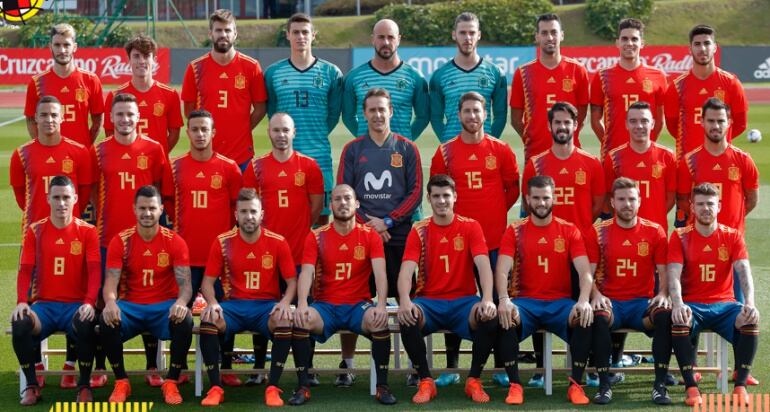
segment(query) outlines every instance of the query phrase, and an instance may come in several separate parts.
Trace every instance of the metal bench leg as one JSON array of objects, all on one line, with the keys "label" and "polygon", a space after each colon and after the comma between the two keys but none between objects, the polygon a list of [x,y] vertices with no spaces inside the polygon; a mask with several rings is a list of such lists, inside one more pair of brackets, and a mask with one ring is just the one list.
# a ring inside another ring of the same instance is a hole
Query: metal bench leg
[{"label": "metal bench leg", "polygon": [[43,354],[42,358],[42,362],[44,365],[46,370],[49,370],[49,356],[47,353],[48,349],[48,338],[41,340],[40,347],[41,353]]},{"label": "metal bench leg", "polygon": [[158,371],[162,371],[166,369],[165,341],[159,339],[156,357],[156,361],[158,366]]},{"label": "metal bench leg", "polygon": [[553,374],[552,355],[553,335],[549,332],[544,332],[544,351],[543,355],[544,377],[545,382],[544,383],[545,394],[548,396],[552,395]]},{"label": "metal bench leg", "polygon": [[[719,335],[719,359],[720,375],[717,383],[717,387],[723,395],[728,393],[728,358],[730,346],[728,342],[723,338]],[[718,334],[714,334],[715,336]]]},{"label": "metal bench leg", "polygon": [[431,370],[433,367],[433,334],[426,336],[425,341],[426,339],[426,350],[428,366]]},{"label": "metal bench leg", "polygon": [[715,344],[714,346],[716,334],[708,333],[703,333],[703,339],[700,340],[705,340],[706,354],[706,366],[711,367],[715,366],[715,359],[714,355],[715,349]]},{"label": "metal bench leg", "polygon": [[394,333],[393,336],[394,363],[395,369],[401,369],[401,342],[400,333]]},{"label": "metal bench leg", "polygon": [[195,396],[200,398],[202,395],[202,354],[200,346],[200,335],[196,334],[195,337],[195,370],[194,374]]},{"label": "metal bench leg", "polygon": [[375,394],[376,396],[376,376],[377,378],[376,369],[376,364],[373,357],[370,357],[370,395],[374,396]]}]

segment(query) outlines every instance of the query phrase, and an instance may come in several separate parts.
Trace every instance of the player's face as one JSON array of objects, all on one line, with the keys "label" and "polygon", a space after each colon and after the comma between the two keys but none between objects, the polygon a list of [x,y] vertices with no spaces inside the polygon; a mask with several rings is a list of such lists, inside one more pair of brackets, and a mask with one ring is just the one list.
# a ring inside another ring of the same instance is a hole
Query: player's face
[{"label": "player's face", "polygon": [[293,120],[289,116],[283,115],[276,116],[273,116],[269,123],[269,136],[273,148],[279,150],[287,150],[291,148],[293,140],[295,136],[295,128]]},{"label": "player's face", "polygon": [[129,56],[129,62],[133,75],[139,77],[144,77],[152,74],[155,67],[156,61],[154,54],[145,55],[133,48]]},{"label": "player's face", "polygon": [[399,46],[401,37],[398,30],[398,27],[393,24],[379,24],[374,27],[372,38],[372,44],[378,57],[384,60],[389,60],[394,57]]},{"label": "player's face", "polygon": [[452,37],[456,44],[459,52],[466,56],[469,56],[475,53],[477,45],[481,37],[481,33],[477,22],[459,22],[452,33]]},{"label": "player's face", "polygon": [[540,219],[545,219],[552,213],[553,205],[553,190],[549,185],[544,188],[533,187],[529,189],[529,193],[526,195],[526,199],[530,212]]},{"label": "player's face", "polygon": [[134,102],[119,102],[114,104],[111,115],[113,123],[115,126],[115,133],[123,136],[127,136],[134,132],[139,118],[139,114],[137,104]]},{"label": "player's face", "polygon": [[563,39],[564,34],[558,21],[553,20],[551,21],[541,21],[538,25],[535,40],[538,47],[540,47],[541,52],[548,55],[554,55],[560,48],[560,44]]},{"label": "player's face", "polygon": [[296,22],[291,24],[287,32],[287,41],[288,39],[292,50],[301,51],[309,50],[315,37],[315,33],[311,23],[303,22]]},{"label": "player's face", "polygon": [[373,131],[383,133],[390,129],[390,119],[392,116],[392,109],[390,100],[381,96],[372,96],[367,99],[364,115],[367,121],[369,129]]},{"label": "player's face", "polygon": [[625,222],[629,222],[637,216],[639,207],[640,205],[639,192],[637,188],[629,188],[616,190],[611,200],[611,204],[614,210],[617,219]]},{"label": "player's face", "polygon": [[356,209],[359,207],[359,203],[355,196],[355,194],[351,188],[347,187],[340,187],[332,191],[331,207],[333,216],[335,221],[347,222],[355,218]]},{"label": "player's face", "polygon": [[247,234],[254,234],[259,228],[263,218],[263,212],[261,202],[256,199],[245,201],[238,201],[237,204],[236,217],[238,224],[240,230]]},{"label": "player's face", "polygon": [[56,33],[51,40],[51,50],[54,61],[60,65],[66,65],[70,63],[77,49],[77,45],[74,38]]},{"label": "player's face", "polygon": [[646,109],[632,109],[627,112],[626,125],[630,135],[631,140],[638,143],[646,143],[650,138],[650,134],[654,124],[651,111]]},{"label": "player's face", "polygon": [[705,34],[695,35],[690,45],[690,49],[694,64],[703,65],[709,65],[713,60],[717,49],[717,45],[712,35]]},{"label": "player's face", "polygon": [[50,135],[59,132],[62,120],[61,113],[61,106],[56,103],[43,103],[38,105],[35,119],[39,133],[45,135]]},{"label": "player's face", "polygon": [[549,124],[549,129],[551,132],[553,140],[556,144],[566,144],[570,142],[574,133],[576,125],[570,114],[563,111],[556,111],[554,114],[553,119]]},{"label": "player's face", "polygon": [[643,46],[643,40],[640,31],[634,28],[627,28],[622,30],[619,34],[616,44],[620,51],[621,58],[626,59],[636,59],[639,55],[640,50]]},{"label": "player's face", "polygon": [[234,22],[227,23],[223,22],[213,22],[212,27],[209,33],[209,38],[213,45],[214,50],[219,53],[228,53],[233,46],[235,40],[237,37],[237,32]]},{"label": "player's face", "polygon": [[707,226],[711,225],[715,221],[720,208],[720,204],[718,196],[700,195],[696,195],[693,199],[691,208],[697,222],[702,225]]},{"label": "player's face", "polygon": [[454,205],[457,199],[457,193],[449,186],[432,186],[428,195],[428,199],[434,215],[440,217],[446,217],[453,212]]},{"label": "player's face", "polygon": [[198,150],[203,150],[207,148],[211,145],[214,134],[213,123],[212,119],[207,117],[197,117],[191,119],[188,121],[187,134],[190,140],[191,146]]},{"label": "player's face", "polygon": [[49,188],[48,199],[52,215],[57,218],[67,220],[72,216],[74,207],[77,202],[77,195],[73,187],[68,185],[69,186],[52,186]]},{"label": "player's face", "polygon": [[134,210],[138,223],[140,227],[149,228],[155,227],[159,222],[163,209],[160,199],[156,196],[149,197],[139,196],[136,200],[134,206]]},{"label": "player's face", "polygon": [[718,110],[712,109],[708,109],[704,114],[703,112],[702,124],[706,132],[707,139],[715,143],[719,143],[725,139],[730,125],[730,120],[725,109]]},{"label": "player's face", "polygon": [[474,100],[468,100],[463,103],[459,116],[463,129],[469,133],[474,134],[478,133],[479,131],[483,129],[486,116],[485,108],[481,102]]}]

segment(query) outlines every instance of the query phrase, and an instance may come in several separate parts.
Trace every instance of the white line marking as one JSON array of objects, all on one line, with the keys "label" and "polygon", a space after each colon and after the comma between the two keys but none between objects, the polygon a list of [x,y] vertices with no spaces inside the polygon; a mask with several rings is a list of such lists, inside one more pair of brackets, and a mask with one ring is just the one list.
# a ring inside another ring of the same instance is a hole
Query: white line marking
[{"label": "white line marking", "polygon": [[20,116],[18,117],[13,119],[0,123],[0,127],[1,127],[17,122],[26,118],[25,116]]}]

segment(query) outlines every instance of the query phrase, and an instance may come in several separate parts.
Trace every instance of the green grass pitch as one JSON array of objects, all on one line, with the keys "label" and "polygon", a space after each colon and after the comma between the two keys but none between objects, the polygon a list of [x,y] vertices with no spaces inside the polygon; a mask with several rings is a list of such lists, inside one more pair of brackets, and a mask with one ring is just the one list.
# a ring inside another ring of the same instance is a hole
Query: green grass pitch
[{"label": "green grass pitch", "polygon": [[[15,304],[15,281],[20,239],[20,215],[8,183],[8,165],[10,156],[15,147],[27,140],[25,122],[20,121],[0,127],[0,263],[0,283],[7,285],[0,293],[0,316],[4,317],[3,325],[8,326],[11,312]],[[751,153],[760,170],[762,185],[759,206],[748,218],[747,239],[754,275],[757,303],[761,313],[770,315],[770,298],[765,294],[770,286],[770,254],[764,253],[770,245],[770,236],[766,231],[770,224],[770,150],[770,141],[750,144],[741,136],[735,144]],[[361,408],[381,408],[368,396],[368,376],[360,376],[352,389],[333,388],[333,376],[322,376],[322,387],[313,389],[311,401],[302,410],[349,410]],[[621,410],[653,410],[650,395],[652,379],[651,375],[627,375],[626,381],[614,388],[614,398],[610,408]],[[442,389],[435,402],[418,408],[429,410],[509,410],[503,402],[506,391],[487,384],[492,402],[485,405],[476,405],[466,398],[460,385]],[[10,336],[0,338],[0,405],[1,410],[23,410],[18,404],[17,362],[11,346]],[[546,397],[541,390],[525,389],[526,404],[520,409],[537,410],[573,410],[565,398],[566,378],[559,374],[555,377],[554,396]],[[223,407],[233,411],[250,410],[263,405],[263,387],[249,388],[226,388],[226,402]],[[770,349],[762,339],[752,373],[763,385],[750,388],[750,392],[766,392],[770,378]],[[163,405],[159,390],[148,388],[139,377],[134,377],[132,401],[155,401],[153,410],[161,411],[174,409]],[[53,401],[74,401],[75,392],[58,389],[58,379],[49,376],[43,402],[32,410],[48,410]],[[404,387],[404,373],[391,373],[391,386],[399,400],[398,409],[419,409],[409,402],[415,389]],[[752,105],[749,116],[749,128],[757,128],[770,137],[770,105]],[[421,152],[424,171],[427,175],[430,160],[439,143],[428,129],[417,142]],[[340,122],[332,135],[335,164],[344,143],[351,138]],[[270,150],[264,120],[253,134],[257,154]],[[181,387],[186,410],[202,410],[193,394],[193,385]],[[522,145],[509,125],[502,136],[515,150],[518,161],[522,160]],[[582,134],[582,142],[589,152],[598,153],[598,142],[587,127]],[[649,348],[651,341],[640,336],[630,336],[626,348]],[[682,386],[670,389],[676,406],[670,410],[684,410]],[[296,383],[293,373],[286,373],[282,380],[285,400]],[[336,356],[320,356],[315,359],[318,366],[335,367],[339,360]],[[20,116],[21,109],[0,109],[0,123]],[[704,377],[703,392],[716,392],[714,375]],[[128,368],[140,368],[144,364],[141,356],[128,356]],[[172,155],[177,155],[188,149],[184,133]],[[107,400],[110,388],[95,391],[97,401]],[[367,356],[357,356],[357,367],[367,367]],[[64,359],[53,357],[51,368],[59,369]],[[237,347],[248,348],[251,343],[242,337],[237,342]],[[55,347],[64,347],[60,336],[50,340]],[[671,137],[665,133],[661,141],[672,147]],[[518,205],[509,214],[510,221],[518,216]],[[443,356],[435,356],[436,365],[444,365]],[[762,334],[768,334],[768,321],[763,321]],[[336,347],[338,340],[334,339],[322,347]],[[470,358],[464,356],[460,363],[467,367]],[[361,338],[358,346],[367,348],[368,342]],[[437,346],[443,346],[443,338],[436,337]],[[562,365],[563,359],[555,359],[555,365]],[[588,387],[587,394],[593,397],[594,390]],[[528,379],[528,374],[522,374],[522,379]],[[426,203],[423,209],[430,211]],[[528,341],[523,347],[531,347]]]}]

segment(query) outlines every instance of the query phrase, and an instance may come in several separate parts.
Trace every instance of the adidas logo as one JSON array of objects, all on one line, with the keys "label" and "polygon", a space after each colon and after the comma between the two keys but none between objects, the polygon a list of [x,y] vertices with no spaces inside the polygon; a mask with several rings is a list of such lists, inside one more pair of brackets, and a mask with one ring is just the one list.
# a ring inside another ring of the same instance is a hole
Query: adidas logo
[{"label": "adidas logo", "polygon": [[49,157],[46,161],[46,164],[50,164],[55,163],[55,159],[54,161],[53,157]]},{"label": "adidas logo", "polygon": [[69,90],[67,86],[63,87],[60,91],[62,93],[69,93],[70,90]]},{"label": "adidas logo", "polygon": [[707,90],[704,88],[703,88],[699,91],[699,95],[704,95],[708,94]]},{"label": "adidas logo", "polygon": [[721,171],[722,169],[720,165],[719,164],[715,164],[715,166],[711,169],[717,171]]},{"label": "adidas logo", "polygon": [[623,243],[622,245],[625,246],[631,246],[631,242],[630,241],[626,239]]},{"label": "adidas logo", "polygon": [[57,245],[63,245],[64,243],[63,239],[59,238],[55,243]]},{"label": "adidas logo", "polygon": [[555,77],[550,77],[547,81],[547,83],[554,83],[556,82],[554,78]]},{"label": "adidas logo", "polygon": [[626,84],[634,84],[635,82],[636,81],[632,78],[628,78],[626,82]]},{"label": "adidas logo", "polygon": [[221,79],[228,79],[228,75],[226,73],[222,73],[219,77]]},{"label": "adidas logo", "polygon": [[339,248],[339,250],[345,251],[349,250],[349,248],[346,244],[342,244]]},{"label": "adidas logo", "polygon": [[712,250],[709,245],[707,245],[703,248],[703,252],[711,252]]},{"label": "adidas logo", "polygon": [[541,237],[538,242],[538,244],[546,244],[548,243],[546,239],[543,237]]},{"label": "adidas logo", "polygon": [[128,153],[124,153],[121,158],[123,160],[130,160],[131,158],[131,157]]},{"label": "adidas logo", "polygon": [[256,257],[253,252],[251,252],[247,255],[247,259],[256,259]]},{"label": "adidas logo", "polygon": [[560,174],[568,174],[568,172],[566,168],[562,168],[559,173]]},{"label": "adidas logo", "polygon": [[146,250],[143,254],[144,257],[149,257],[147,256],[151,257],[152,256],[152,252],[148,249],[149,250]]},{"label": "adidas logo", "polygon": [[139,104],[138,106],[141,107],[146,107],[147,105],[146,101],[144,100],[142,100]]},{"label": "adidas logo", "polygon": [[645,168],[646,166],[644,162],[642,161],[641,161],[635,166],[638,168]]},{"label": "adidas logo", "polygon": [[753,74],[754,78],[759,79],[770,79],[770,56],[766,60],[759,65],[757,70],[755,70]]},{"label": "adidas logo", "polygon": [[448,241],[449,240],[445,237],[442,237],[442,240],[441,238],[440,243],[447,243]]},{"label": "adidas logo", "polygon": [[473,161],[477,160],[477,158],[475,154],[472,154],[468,159],[468,160],[472,160]]},{"label": "adidas logo", "polygon": [[282,170],[278,175],[278,177],[285,177],[288,175],[285,173],[286,172]]},{"label": "adidas logo", "polygon": [[201,171],[196,175],[196,178],[205,178],[205,174]]}]

